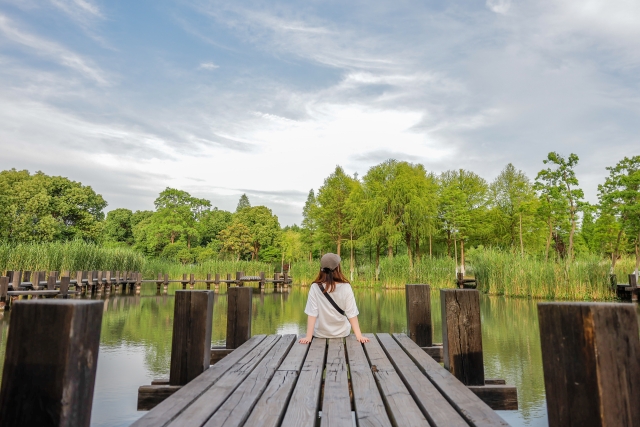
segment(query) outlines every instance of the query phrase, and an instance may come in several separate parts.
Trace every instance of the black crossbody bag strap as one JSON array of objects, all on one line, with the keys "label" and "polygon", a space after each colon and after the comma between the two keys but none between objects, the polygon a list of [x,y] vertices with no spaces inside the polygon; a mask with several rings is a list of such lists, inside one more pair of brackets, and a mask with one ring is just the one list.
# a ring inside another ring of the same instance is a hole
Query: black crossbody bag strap
[{"label": "black crossbody bag strap", "polygon": [[346,315],[345,311],[340,308],[335,302],[329,294],[329,293],[324,291],[324,288],[321,283],[317,283],[321,291],[333,307],[342,315],[346,316]]}]

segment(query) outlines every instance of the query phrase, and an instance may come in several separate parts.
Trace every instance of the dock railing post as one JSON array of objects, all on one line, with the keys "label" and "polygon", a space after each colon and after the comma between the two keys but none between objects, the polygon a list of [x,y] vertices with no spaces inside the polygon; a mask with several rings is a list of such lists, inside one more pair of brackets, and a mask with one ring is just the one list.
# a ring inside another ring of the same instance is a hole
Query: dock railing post
[{"label": "dock railing post", "polygon": [[185,385],[209,367],[211,356],[211,336],[213,305],[213,293],[209,291],[182,291],[178,290],[175,294],[175,301],[171,361],[169,385]]},{"label": "dock railing post", "polygon": [[0,278],[0,310],[4,310],[9,308],[10,302],[10,300],[7,293],[8,291],[9,282],[9,278],[5,276],[1,277]]},{"label": "dock railing post", "polygon": [[163,291],[165,294],[168,293],[169,279],[169,274],[167,273],[166,274],[165,272],[164,277]]},{"label": "dock railing post", "polygon": [[236,286],[241,287],[239,286],[243,286],[242,282],[240,280],[242,273],[239,271],[236,272],[236,277],[235,282],[236,280]]},{"label": "dock railing post", "polygon": [[163,283],[163,277],[162,273],[158,273],[157,275],[156,288],[156,292],[159,294],[161,290],[161,287]]},{"label": "dock railing post", "polygon": [[429,284],[405,284],[406,307],[408,336],[420,347],[430,347],[433,345],[432,338],[433,334],[432,330],[430,288]]},{"label": "dock railing post", "polygon": [[612,427],[617,426],[640,426],[640,406],[637,401],[640,384],[640,344],[636,310],[635,305],[607,303],[538,303],[538,312],[549,427],[572,425]]},{"label": "dock railing post", "polygon": [[191,272],[189,280],[190,289],[193,290],[195,285],[195,274]]},{"label": "dock railing post", "polygon": [[104,303],[100,301],[78,300],[41,299],[28,301],[19,301],[15,303],[11,317],[0,394],[0,423],[3,427],[32,426],[66,426],[89,427],[90,422]]},{"label": "dock railing post", "polygon": [[210,290],[211,284],[211,273],[207,273],[206,280],[206,286],[207,290]]},{"label": "dock railing post", "polygon": [[69,295],[70,276],[62,276],[60,280],[60,296],[64,299],[68,299]]},{"label": "dock railing post", "polygon": [[260,275],[259,288],[261,292],[264,292],[266,283],[265,279],[266,275],[264,271],[262,271],[258,274]]},{"label": "dock railing post", "polygon": [[218,273],[215,274],[214,289],[216,292],[219,291],[220,279],[220,274]]},{"label": "dock railing post", "polygon": [[183,276],[181,282],[183,291],[184,290],[186,290],[186,286],[188,282],[189,282],[187,277],[187,273],[183,273]]},{"label": "dock railing post", "polygon": [[226,349],[236,349],[251,337],[252,303],[252,287],[235,287],[228,289],[227,294],[228,313],[227,314],[227,326]]},{"label": "dock railing post", "polygon": [[142,279],[143,281],[142,273],[140,272],[136,273],[134,273],[136,278],[135,289],[135,294],[138,295],[139,295],[141,291]]},{"label": "dock railing post", "polygon": [[638,295],[637,278],[634,272],[631,275],[630,273],[628,277],[629,281],[629,286],[631,289],[631,299],[634,303],[638,301]]},{"label": "dock railing post", "polygon": [[484,371],[479,296],[479,291],[470,289],[441,289],[441,296],[443,353],[444,367],[448,370],[465,385],[485,385]]}]

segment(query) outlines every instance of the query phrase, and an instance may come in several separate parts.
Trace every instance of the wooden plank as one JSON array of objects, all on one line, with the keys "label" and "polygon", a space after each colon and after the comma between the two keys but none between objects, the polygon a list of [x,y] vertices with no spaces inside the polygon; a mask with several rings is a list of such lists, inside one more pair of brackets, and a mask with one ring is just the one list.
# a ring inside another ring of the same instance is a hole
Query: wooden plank
[{"label": "wooden plank", "polygon": [[326,339],[313,338],[313,342],[309,345],[309,349],[282,423],[282,427],[315,427],[318,416],[318,412],[326,349],[327,344]]},{"label": "wooden plank", "polygon": [[174,386],[167,384],[153,384],[139,387],[138,391],[137,410],[140,411],[152,409],[182,388],[182,386]]},{"label": "wooden plank", "polygon": [[234,349],[226,349],[226,347],[221,348],[217,347],[212,347],[210,353],[211,354],[210,361],[210,365],[213,365],[217,363],[225,357],[235,351]]},{"label": "wooden plank", "polygon": [[363,346],[365,350],[375,379],[383,399],[386,405],[388,415],[393,425],[398,427],[411,426],[428,426],[429,424],[401,379],[379,344],[377,338],[372,334],[363,334],[371,340]]},{"label": "wooden plank", "polygon": [[276,343],[280,340],[281,336],[275,335],[269,335],[264,340],[255,350],[237,363],[211,387],[201,395],[196,400],[168,425],[176,427],[181,426],[199,426],[203,425],[234,391],[249,375],[272,348]]},{"label": "wooden plank", "polygon": [[227,294],[228,311],[227,314],[227,329],[226,344],[227,348],[232,349],[236,348],[243,344],[251,335],[252,305],[252,293],[253,289],[249,286],[244,288],[229,288]]},{"label": "wooden plank", "polygon": [[394,338],[409,356],[449,402],[472,426],[484,427],[493,426],[508,426],[508,424],[470,390],[448,371],[430,357],[408,337],[404,334],[393,334]]},{"label": "wooden plank", "polygon": [[328,340],[328,345],[327,358],[325,372],[325,380],[322,407],[321,427],[352,427],[351,405],[350,400],[345,347],[343,338],[334,338]]},{"label": "wooden plank", "polygon": [[430,347],[433,345],[432,334],[431,304],[431,294],[429,285],[423,284],[405,284],[406,306],[407,324],[408,336],[421,347]]},{"label": "wooden plank", "polygon": [[442,289],[441,294],[442,326],[443,332],[443,354],[444,366],[457,378],[466,385],[484,385],[484,374],[482,340],[479,298],[479,291],[470,289]]},{"label": "wooden plank", "polygon": [[239,427],[243,425],[249,416],[252,409],[268,385],[277,369],[282,362],[293,345],[295,345],[296,335],[284,335],[251,373],[238,387],[217,411],[213,415],[204,426],[209,427]]},{"label": "wooden plank", "polygon": [[60,292],[59,290],[44,290],[42,291],[10,291],[9,290],[8,295],[15,296],[55,296],[61,293]]},{"label": "wooden plank", "polygon": [[213,307],[213,293],[209,291],[176,291],[175,300],[171,357],[170,378],[170,385],[185,385],[209,367],[211,356],[211,335]]},{"label": "wooden plank", "polygon": [[294,343],[287,356],[275,373],[272,379],[253,409],[245,424],[246,426],[257,427],[278,427],[284,416],[285,411],[308,350],[310,346]]},{"label": "wooden plank", "polygon": [[[423,350],[431,357],[436,361],[440,363],[444,362],[443,361],[443,347],[440,345],[433,345],[435,346],[427,347],[422,347]],[[486,384],[486,380],[485,378],[485,382]]]},{"label": "wooden plank", "polygon": [[24,426],[35,426],[88,427],[90,422],[101,328],[103,303],[99,301],[32,300],[15,302],[12,308],[0,394],[0,423],[3,427]]},{"label": "wooden plank", "polygon": [[539,303],[538,308],[543,365],[549,425],[553,427],[562,425],[579,426],[640,426],[640,406],[637,401],[640,391],[640,345],[636,309],[635,305],[603,303]]},{"label": "wooden plank", "polygon": [[517,388],[514,386],[502,384],[494,384],[490,385],[486,384],[483,386],[466,386],[493,410],[518,410],[518,405]]},{"label": "wooden plank", "polygon": [[362,344],[358,342],[353,334],[346,337],[346,344],[353,394],[354,406],[359,427],[387,427],[392,425],[387,414],[370,367],[364,352]]},{"label": "wooden plank", "polygon": [[376,335],[383,349],[407,388],[415,400],[420,409],[432,426],[468,427],[467,423],[442,395],[439,391],[421,371],[391,336],[385,333]]},{"label": "wooden plank", "polygon": [[132,425],[136,427],[162,427],[171,421],[176,417],[193,402],[213,385],[236,364],[264,343],[265,335],[256,335],[249,340],[239,348],[215,365],[211,367],[182,388]]}]

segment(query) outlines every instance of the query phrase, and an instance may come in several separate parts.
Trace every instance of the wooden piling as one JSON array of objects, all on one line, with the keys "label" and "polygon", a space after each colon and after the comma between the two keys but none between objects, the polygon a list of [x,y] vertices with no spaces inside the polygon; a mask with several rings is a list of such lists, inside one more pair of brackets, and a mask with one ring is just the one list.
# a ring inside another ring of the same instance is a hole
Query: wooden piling
[{"label": "wooden piling", "polygon": [[638,291],[637,278],[635,274],[629,274],[628,278],[629,280],[629,287],[632,288],[631,293],[631,299],[634,303],[638,301]]},{"label": "wooden piling", "polygon": [[193,290],[195,285],[195,277],[194,273],[191,273],[189,279],[189,281],[190,289]]},{"label": "wooden piling", "polygon": [[238,271],[236,273],[236,286],[243,286],[243,284],[240,280],[240,279],[242,276],[242,272]]},{"label": "wooden piling", "polygon": [[441,294],[443,353],[444,366],[465,385],[485,385],[484,376],[479,294],[478,290],[468,289],[442,289]]},{"label": "wooden piling", "polygon": [[0,395],[0,423],[3,427],[34,426],[89,427],[90,421],[100,337],[103,306],[102,301],[42,299],[16,302],[11,316]]},{"label": "wooden piling", "polygon": [[170,385],[174,386],[186,384],[200,374],[209,367],[211,356],[211,335],[213,304],[213,293],[209,291],[176,291],[175,300],[170,376]]},{"label": "wooden piling", "polygon": [[22,278],[22,271],[13,271],[13,273],[11,277],[11,284],[14,291],[18,291],[20,289],[19,286],[21,284]]},{"label": "wooden piling", "polygon": [[168,292],[169,280],[169,274],[165,272],[164,277],[163,292],[166,293]]},{"label": "wooden piling", "polygon": [[207,290],[210,290],[211,282],[211,273],[207,273],[206,280],[206,284]]},{"label": "wooden piling", "polygon": [[187,273],[183,273],[183,276],[181,282],[183,291],[184,290],[186,290],[186,286],[189,281],[187,277]]},{"label": "wooden piling", "polygon": [[259,288],[262,292],[263,291],[266,283],[266,279],[265,278],[266,276],[264,271],[262,271],[258,274],[260,274]]},{"label": "wooden piling", "polygon": [[69,291],[70,277],[68,276],[62,276],[60,280],[60,296],[64,299],[68,299],[69,295]]},{"label": "wooden piling", "polygon": [[55,290],[56,283],[57,279],[57,272],[55,271],[51,271],[47,279],[47,290]]},{"label": "wooden piling", "polygon": [[419,347],[429,347],[433,346],[431,313],[430,286],[426,284],[407,284],[405,287],[406,305],[407,321],[407,334]]},{"label": "wooden piling", "polygon": [[251,337],[252,303],[252,287],[236,287],[228,289],[227,297],[228,302],[226,349],[236,349]]},{"label": "wooden piling", "polygon": [[156,284],[157,286],[157,293],[160,293],[162,284],[163,284],[163,277],[162,273],[158,273],[157,278]]},{"label": "wooden piling", "polygon": [[219,290],[220,280],[220,274],[218,273],[215,274],[214,288],[217,292]]},{"label": "wooden piling", "polygon": [[8,309],[10,304],[10,300],[8,297],[9,277],[3,276],[4,277],[0,277],[0,310]]},{"label": "wooden piling", "polygon": [[640,425],[640,406],[636,403],[640,390],[640,344],[636,310],[635,305],[604,303],[538,303],[538,310],[549,427],[565,426],[604,427]]}]

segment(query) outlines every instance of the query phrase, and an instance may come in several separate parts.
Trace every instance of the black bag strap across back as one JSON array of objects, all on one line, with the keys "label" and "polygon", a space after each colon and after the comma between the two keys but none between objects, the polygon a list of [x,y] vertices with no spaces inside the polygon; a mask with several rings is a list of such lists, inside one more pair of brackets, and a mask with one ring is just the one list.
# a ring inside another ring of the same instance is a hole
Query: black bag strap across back
[{"label": "black bag strap across back", "polygon": [[321,291],[333,307],[342,315],[346,316],[346,315],[345,311],[340,308],[332,298],[327,291],[326,293],[323,286],[321,283],[317,283]]}]

